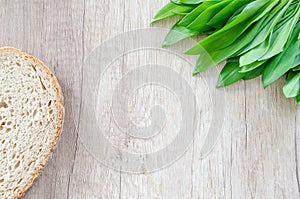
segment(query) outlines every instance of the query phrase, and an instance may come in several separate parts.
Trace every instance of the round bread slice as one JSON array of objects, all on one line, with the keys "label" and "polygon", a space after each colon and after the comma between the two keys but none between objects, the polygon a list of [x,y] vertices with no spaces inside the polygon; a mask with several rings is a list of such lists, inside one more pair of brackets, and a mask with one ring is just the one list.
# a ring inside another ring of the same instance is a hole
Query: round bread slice
[{"label": "round bread slice", "polygon": [[58,140],[62,126],[63,116],[63,105],[61,91],[57,80],[47,67],[39,60],[15,48],[6,47],[0,49],[0,199],[20,198],[36,179],[47,162],[52,151]]}]

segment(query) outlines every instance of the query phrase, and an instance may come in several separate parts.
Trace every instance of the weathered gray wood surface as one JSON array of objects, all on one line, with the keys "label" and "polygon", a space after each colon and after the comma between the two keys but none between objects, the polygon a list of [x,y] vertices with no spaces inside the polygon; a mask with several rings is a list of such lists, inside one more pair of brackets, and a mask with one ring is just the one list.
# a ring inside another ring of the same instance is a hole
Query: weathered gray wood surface
[{"label": "weathered gray wood surface", "polygon": [[[0,46],[11,46],[19,48],[43,60],[56,75],[62,87],[65,99],[65,118],[64,129],[58,145],[49,163],[36,183],[25,195],[25,199],[106,198],[262,198],[299,198],[300,187],[299,183],[300,137],[300,116],[299,107],[292,101],[284,99],[279,82],[267,89],[263,90],[259,79],[247,83],[241,82],[226,89],[226,101],[223,131],[214,148],[209,155],[202,159],[199,155],[201,148],[200,142],[203,137],[195,139],[190,149],[177,161],[169,167],[150,173],[139,174],[125,173],[103,166],[90,155],[78,140],[78,133],[75,126],[72,102],[74,89],[74,75],[78,72],[88,54],[102,42],[121,33],[135,29],[149,27],[149,22],[155,13],[168,1],[150,0],[93,0],[68,0],[64,1],[30,0],[0,0],[0,20],[2,28],[0,32]],[[201,107],[203,112],[202,119],[203,131],[211,121],[211,116],[207,107]],[[143,61],[142,57],[128,56],[125,62],[130,64]],[[162,54],[150,55],[146,56],[149,62],[152,56],[159,60],[169,59]],[[173,21],[168,20],[155,26],[159,27],[170,27]],[[198,94],[206,104],[209,96],[204,92]],[[149,92],[145,91],[143,99],[143,92],[140,100],[147,100]],[[183,73],[191,72],[191,68],[181,67]],[[168,98],[160,99],[161,104],[169,103]],[[188,82],[199,81],[188,76]],[[142,101],[142,105],[147,106],[147,101]],[[199,82],[198,87],[204,86]],[[126,144],[120,142],[121,147]]]}]

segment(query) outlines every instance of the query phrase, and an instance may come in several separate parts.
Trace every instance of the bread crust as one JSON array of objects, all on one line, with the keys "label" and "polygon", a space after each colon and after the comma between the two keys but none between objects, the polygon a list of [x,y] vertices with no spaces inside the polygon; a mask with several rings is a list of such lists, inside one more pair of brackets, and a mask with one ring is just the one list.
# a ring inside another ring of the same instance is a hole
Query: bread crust
[{"label": "bread crust", "polygon": [[13,51],[25,56],[25,57],[30,59],[36,63],[40,65],[41,65],[44,70],[50,77],[52,81],[53,86],[54,86],[57,99],[56,107],[58,111],[58,122],[57,127],[55,130],[55,137],[53,141],[51,142],[50,149],[48,154],[46,154],[44,161],[40,166],[40,168],[38,168],[37,172],[33,174],[30,181],[23,187],[21,191],[20,191],[12,198],[16,199],[19,198],[24,195],[26,191],[30,188],[37,179],[40,174],[47,163],[53,151],[53,150],[57,143],[62,129],[63,123],[64,114],[64,110],[63,97],[61,89],[57,80],[53,73],[50,70],[43,62],[33,56],[26,53],[16,48],[10,47],[1,47],[0,49],[0,53],[2,52]]}]

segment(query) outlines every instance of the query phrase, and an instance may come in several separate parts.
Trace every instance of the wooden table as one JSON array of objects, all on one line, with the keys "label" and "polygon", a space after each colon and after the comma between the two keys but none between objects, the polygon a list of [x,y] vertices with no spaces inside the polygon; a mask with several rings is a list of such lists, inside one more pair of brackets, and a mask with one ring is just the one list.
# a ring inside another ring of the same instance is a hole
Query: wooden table
[{"label": "wooden table", "polygon": [[[223,126],[218,127],[221,131],[211,152],[205,156],[201,156],[204,135],[210,127],[213,116],[210,105],[213,97],[210,93],[215,89],[207,90],[202,80],[208,78],[208,72],[196,77],[191,77],[192,67],[188,64],[179,60],[174,62],[174,71],[185,77],[200,102],[200,131],[195,131],[195,139],[179,159],[166,167],[134,172],[121,169],[112,169],[87,150],[89,146],[80,139],[85,133],[79,134],[78,125],[85,127],[85,123],[78,124],[74,113],[78,111],[74,105],[74,90],[78,91],[76,76],[83,77],[82,72],[91,73],[85,66],[86,61],[93,49],[102,45],[104,41],[114,41],[110,38],[121,36],[125,32],[149,27],[149,23],[154,14],[169,1],[149,0],[93,0],[60,0],[22,0],[0,0],[1,29],[0,34],[0,45],[17,47],[43,60],[57,76],[63,90],[65,101],[65,116],[64,129],[54,153],[39,179],[23,198],[29,199],[102,198],[230,198],[238,199],[243,198],[299,198],[300,185],[299,180],[300,139],[299,128],[300,116],[299,107],[291,100],[286,100],[283,96],[281,88],[284,82],[282,80],[264,90],[259,79],[248,82],[240,82],[227,88],[225,92],[226,99],[216,99],[224,105]],[[172,123],[173,119],[167,116],[176,116],[176,97],[164,96],[164,91],[152,91],[151,87],[141,91],[136,99],[131,99],[131,107],[138,119],[148,115],[153,100],[166,106],[170,104],[166,113],[167,121]],[[125,65],[141,64],[145,58],[148,64],[153,60],[156,65],[160,60],[170,63],[173,59],[170,53],[156,50],[156,52],[140,51],[134,56],[124,55],[118,69],[108,67],[113,73],[106,73],[112,81],[129,68]],[[118,140],[118,136],[114,136],[114,144],[122,150],[137,150],[144,147],[133,140]],[[156,27],[171,27],[175,20],[170,19],[156,25]],[[101,92],[103,95],[110,94],[112,88],[104,87]],[[147,150],[155,150],[158,144],[153,142]],[[155,92],[161,92],[162,98],[156,99]],[[167,83],[169,74],[164,74]],[[176,86],[174,78],[171,83]],[[107,49],[107,53],[114,52]],[[175,127],[179,123],[173,122]]]}]

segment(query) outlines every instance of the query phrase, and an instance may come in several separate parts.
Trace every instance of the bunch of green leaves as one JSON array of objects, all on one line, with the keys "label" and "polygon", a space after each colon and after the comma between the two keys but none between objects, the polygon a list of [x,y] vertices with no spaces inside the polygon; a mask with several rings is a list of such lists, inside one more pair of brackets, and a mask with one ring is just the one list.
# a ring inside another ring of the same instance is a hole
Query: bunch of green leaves
[{"label": "bunch of green leaves", "polygon": [[240,80],[249,80],[262,75],[262,81],[265,88],[283,76],[286,76],[286,83],[283,88],[283,92],[287,98],[291,98],[295,97],[298,103],[300,100],[300,0],[173,0],[159,11],[152,21],[152,23],[175,15],[182,17],[171,29],[164,40],[163,46],[172,45],[186,38],[201,34],[207,34],[209,35],[186,52],[186,54],[199,56],[193,74],[195,75],[212,67],[227,59],[227,63],[221,71],[217,84],[217,87],[227,86]]}]

